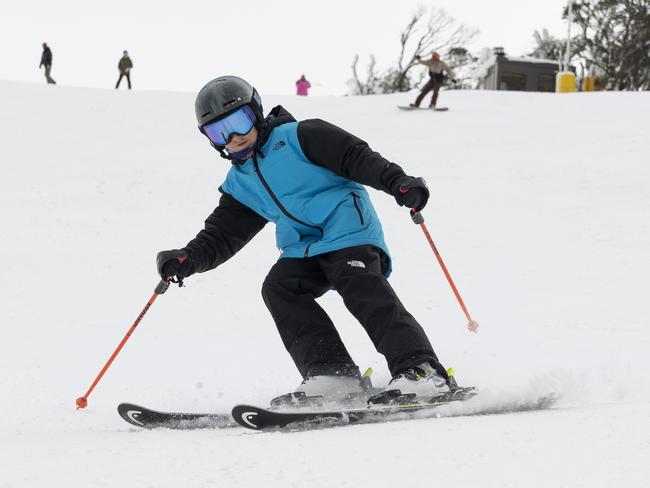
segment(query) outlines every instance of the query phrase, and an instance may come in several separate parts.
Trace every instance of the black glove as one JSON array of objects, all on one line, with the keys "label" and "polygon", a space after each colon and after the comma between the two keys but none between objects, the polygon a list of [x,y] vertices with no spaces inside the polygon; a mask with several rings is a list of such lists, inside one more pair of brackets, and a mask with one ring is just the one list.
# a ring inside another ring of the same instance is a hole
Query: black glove
[{"label": "black glove", "polygon": [[158,252],[156,260],[158,273],[164,279],[176,276],[177,280],[182,281],[185,277],[190,276],[193,272],[193,264],[191,259],[187,253],[182,250],[175,249]]},{"label": "black glove", "polygon": [[416,58],[414,59],[420,60],[420,56],[418,55],[413,56]]},{"label": "black glove", "polygon": [[419,212],[425,207],[430,194],[424,179],[420,177],[403,176],[398,178],[391,186],[391,191],[399,205],[408,207]]}]

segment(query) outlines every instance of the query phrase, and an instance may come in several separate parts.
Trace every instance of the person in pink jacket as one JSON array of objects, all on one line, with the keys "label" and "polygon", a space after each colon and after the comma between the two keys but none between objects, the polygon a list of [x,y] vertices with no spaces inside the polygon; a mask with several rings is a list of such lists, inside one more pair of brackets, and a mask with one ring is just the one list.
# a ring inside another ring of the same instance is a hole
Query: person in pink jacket
[{"label": "person in pink jacket", "polygon": [[311,85],[308,80],[307,81],[304,74],[303,74],[300,79],[296,81],[297,95],[302,96],[306,96],[308,95],[308,91],[311,86]]}]

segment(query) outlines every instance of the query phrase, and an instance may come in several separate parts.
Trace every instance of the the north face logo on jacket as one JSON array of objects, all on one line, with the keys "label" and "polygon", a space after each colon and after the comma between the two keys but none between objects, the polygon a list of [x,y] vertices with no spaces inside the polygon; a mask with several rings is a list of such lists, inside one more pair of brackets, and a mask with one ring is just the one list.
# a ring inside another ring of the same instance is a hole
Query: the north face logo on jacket
[{"label": "the north face logo on jacket", "polygon": [[286,145],[287,144],[283,141],[280,141],[276,143],[272,150],[275,151],[280,149]]}]

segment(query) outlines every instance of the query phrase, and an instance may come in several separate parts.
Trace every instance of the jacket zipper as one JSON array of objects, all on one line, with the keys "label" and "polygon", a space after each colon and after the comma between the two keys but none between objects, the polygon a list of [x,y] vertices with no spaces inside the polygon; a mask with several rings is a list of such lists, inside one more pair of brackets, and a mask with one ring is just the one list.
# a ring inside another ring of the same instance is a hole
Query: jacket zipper
[{"label": "jacket zipper", "polygon": [[[320,232],[321,238],[322,239],[324,232],[322,228],[318,226],[311,225],[304,222],[295,217],[287,211],[273,192],[268,184],[262,175],[259,167],[256,155],[254,153],[253,157],[253,161],[256,173],[266,190],[269,194],[274,202],[284,215],[290,219],[304,226],[316,229]],[[310,249],[311,243],[305,248],[304,257],[308,257],[309,247]]]},{"label": "jacket zipper", "polygon": [[364,224],[364,219],[358,203],[359,196],[355,193],[351,193],[353,200],[354,205],[359,215],[361,225],[363,226]]}]

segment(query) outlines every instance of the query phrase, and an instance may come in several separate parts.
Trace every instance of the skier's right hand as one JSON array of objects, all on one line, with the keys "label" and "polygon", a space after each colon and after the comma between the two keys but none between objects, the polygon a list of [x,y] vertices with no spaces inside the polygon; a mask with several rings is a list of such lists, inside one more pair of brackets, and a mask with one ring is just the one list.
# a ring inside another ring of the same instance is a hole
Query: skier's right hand
[{"label": "skier's right hand", "polygon": [[158,273],[164,280],[175,276],[178,281],[189,276],[193,273],[193,264],[191,259],[185,251],[176,249],[158,252],[156,260]]}]

